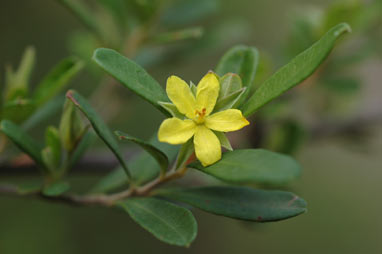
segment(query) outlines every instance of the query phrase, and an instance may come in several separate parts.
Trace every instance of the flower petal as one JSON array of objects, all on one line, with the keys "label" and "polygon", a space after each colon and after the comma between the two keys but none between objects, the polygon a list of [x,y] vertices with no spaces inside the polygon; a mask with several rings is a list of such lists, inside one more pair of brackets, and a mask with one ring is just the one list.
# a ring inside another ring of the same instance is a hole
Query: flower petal
[{"label": "flower petal", "polygon": [[185,81],[176,76],[172,76],[167,79],[166,90],[167,94],[170,99],[175,105],[180,112],[186,116],[191,119],[195,117],[196,103],[195,97],[191,91],[189,87]]},{"label": "flower petal", "polygon": [[158,137],[159,141],[168,143],[173,144],[181,144],[187,142],[194,134],[196,130],[196,125],[193,121],[188,119],[184,120],[179,119],[174,117],[175,118],[170,118],[163,121],[159,129],[158,133]]},{"label": "flower petal", "polygon": [[243,116],[241,111],[237,109],[226,109],[228,110],[221,111],[213,114],[209,116],[205,119],[205,124],[207,127],[216,131],[226,132],[239,130],[240,129],[247,125],[249,125],[249,123],[245,117]]},{"label": "flower petal", "polygon": [[205,111],[205,115],[208,116],[212,111],[215,106],[217,99],[219,94],[220,86],[219,82],[216,76],[213,72],[208,72],[201,80],[198,84],[197,86],[196,103],[198,112],[202,112],[204,107],[206,109]]},{"label": "flower petal", "polygon": [[195,153],[197,158],[199,159],[203,166],[207,166],[212,164],[216,162],[221,159],[221,146],[219,141],[215,134],[209,129],[203,125],[198,125],[195,134],[194,139]]}]

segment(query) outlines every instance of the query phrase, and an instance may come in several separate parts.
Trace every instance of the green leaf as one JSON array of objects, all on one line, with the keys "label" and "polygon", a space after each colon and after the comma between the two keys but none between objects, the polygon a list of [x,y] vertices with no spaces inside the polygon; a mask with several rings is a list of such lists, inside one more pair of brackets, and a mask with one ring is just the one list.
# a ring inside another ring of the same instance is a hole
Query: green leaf
[{"label": "green leaf", "polygon": [[[80,140],[77,144],[72,154],[71,155],[67,169],[68,169],[72,168],[75,164],[83,155],[89,147],[94,141],[96,137],[96,135],[92,132],[88,131],[87,133],[82,136]],[[126,174],[123,169],[122,171],[125,175],[126,177]],[[127,178],[125,181],[127,182]]]},{"label": "green leaf", "polygon": [[120,131],[116,131],[115,133],[119,138],[121,140],[127,140],[135,143],[145,150],[148,153],[156,160],[160,167],[163,175],[167,171],[169,163],[169,161],[166,155],[159,149],[151,144],[150,144],[139,139],[131,136],[125,133]]},{"label": "green leaf", "polygon": [[56,182],[49,185],[43,188],[42,193],[43,195],[48,196],[58,196],[66,192],[70,189],[70,185],[69,183],[64,181],[59,181],[61,182]]},{"label": "green leaf", "polygon": [[226,73],[225,75],[220,78],[220,82],[219,99],[226,97],[231,94],[241,89],[242,89],[242,82],[240,76],[234,73]]},{"label": "green leaf", "polygon": [[4,91],[6,101],[14,100],[20,97],[24,98],[28,92],[28,85],[35,63],[35,48],[30,46],[26,48],[17,71],[13,72],[9,66],[6,70],[6,85]]},{"label": "green leaf", "polygon": [[[135,183],[135,184],[140,185],[144,184],[156,177],[160,172],[158,164],[154,158],[144,150],[138,155],[128,160],[128,167],[130,170]],[[102,193],[111,191],[121,187],[127,184],[128,180],[125,173],[123,172],[123,168],[118,167],[104,177],[92,188],[91,192]],[[178,146],[171,145],[166,143],[158,142],[157,135],[153,135],[155,136],[150,140],[150,144],[154,145],[166,154],[170,161],[174,159],[178,151]]]},{"label": "green leaf", "polygon": [[175,105],[169,102],[162,102],[160,101],[157,103],[171,114],[171,116],[176,117],[180,119],[183,119],[184,117],[184,115],[179,112]]},{"label": "green leaf", "polygon": [[247,88],[246,87],[242,87],[242,82],[240,76],[236,74],[232,73],[228,73],[221,77],[220,80],[220,87],[218,99],[214,108],[214,112],[222,111],[223,110],[233,108],[237,108],[238,105]]},{"label": "green leaf", "polygon": [[19,126],[8,120],[2,120],[0,123],[0,131],[2,131],[8,138],[12,140],[15,145],[19,147],[22,151],[29,155],[36,163],[37,164],[44,169],[42,160],[41,155],[42,146],[36,141],[21,129]]},{"label": "green leaf", "polygon": [[64,147],[68,151],[72,151],[75,147],[83,135],[85,130],[85,126],[78,112],[72,102],[68,98],[66,102],[65,102],[63,111],[60,122],[59,129],[60,137]]},{"label": "green leaf", "polygon": [[195,84],[191,81],[190,82],[190,88],[194,96],[196,97],[197,92],[197,88]]},{"label": "green leaf", "polygon": [[54,126],[50,126],[46,129],[45,136],[45,141],[46,147],[43,149],[42,154],[42,158],[47,168],[48,168],[52,171],[56,171],[59,169],[61,161],[61,142],[57,128],[53,127]]},{"label": "green leaf", "polygon": [[127,166],[122,156],[117,142],[114,136],[110,130],[101,118],[96,112],[90,105],[85,98],[83,98],[80,94],[70,89],[67,93],[67,98],[71,100],[84,114],[89,120],[98,136],[99,136],[110,149],[114,154],[124,169],[130,180],[131,176]]},{"label": "green leaf", "polygon": [[219,62],[216,68],[216,72],[220,77],[228,73],[234,73],[238,74],[241,78],[243,86],[247,88],[243,95],[237,103],[237,105],[240,105],[250,92],[254,82],[258,64],[259,54],[256,48],[240,45],[232,48],[226,52]]},{"label": "green leaf", "polygon": [[205,168],[198,162],[190,165],[191,168],[195,168],[224,181],[240,184],[283,184],[294,179],[299,176],[301,170],[299,164],[292,158],[286,155],[281,154],[261,149],[242,149],[224,153],[221,160],[210,166]]},{"label": "green leaf", "polygon": [[171,116],[168,112],[159,105],[159,101],[167,102],[169,101],[165,92],[155,79],[152,78],[144,69],[134,62],[111,49],[99,48],[94,52],[93,59],[99,66],[122,83],[126,87],[153,105],[166,115]]},{"label": "green leaf", "polygon": [[262,84],[260,86],[241,108],[244,116],[249,116],[266,104],[301,82],[312,74],[326,57],[327,57],[339,37],[346,32],[350,32],[350,26],[344,22],[331,29],[318,41],[309,48],[297,56],[280,69]]},{"label": "green leaf", "polygon": [[230,143],[230,142],[226,136],[225,133],[216,131],[214,131],[215,134],[218,138],[220,142],[221,146],[229,150],[229,151],[233,151],[233,149]]},{"label": "green leaf", "polygon": [[188,210],[163,200],[152,198],[128,198],[130,199],[118,203],[118,206],[122,207],[131,217],[136,222],[160,240],[170,244],[181,246],[189,246],[195,238],[197,234],[197,223],[191,212]]},{"label": "green leaf", "polygon": [[80,71],[83,66],[83,62],[72,57],[70,57],[63,60],[54,67],[43,79],[38,85],[35,90],[33,97],[33,99],[36,105],[42,105],[60,92],[76,74]]},{"label": "green leaf", "polygon": [[[130,160],[128,164],[133,176],[133,178],[136,184],[141,185],[146,183],[154,178],[158,175],[160,171],[156,161],[146,151],[138,156],[134,159]],[[151,144],[158,148],[166,154],[170,161],[174,160],[176,155],[179,150],[179,146],[171,145],[166,143],[158,142],[157,134],[150,140],[150,144]]]},{"label": "green leaf", "polygon": [[259,190],[246,187],[220,186],[207,187],[186,189],[177,189],[173,190],[169,189],[158,190],[155,194],[163,197],[186,203],[193,206],[208,212],[237,219],[247,220],[259,222],[266,222],[282,220],[293,217],[306,212],[306,203],[304,200],[292,193],[283,191],[271,191]]},{"label": "green leaf", "polygon": [[243,96],[247,88],[243,88],[234,92],[226,97],[223,98],[218,100],[214,108],[214,112],[222,111],[228,109],[233,108],[237,108],[237,106],[240,100]]},{"label": "green leaf", "polygon": [[193,154],[194,150],[193,138],[192,138],[182,145],[179,151],[178,156],[176,162],[176,169],[180,169],[186,166],[187,162],[192,154]]}]

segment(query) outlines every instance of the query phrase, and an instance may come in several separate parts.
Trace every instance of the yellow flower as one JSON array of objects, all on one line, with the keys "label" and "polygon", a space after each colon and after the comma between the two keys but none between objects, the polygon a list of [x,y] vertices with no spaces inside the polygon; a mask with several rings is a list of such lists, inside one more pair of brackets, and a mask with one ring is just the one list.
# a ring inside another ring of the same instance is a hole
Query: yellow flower
[{"label": "yellow flower", "polygon": [[208,72],[201,80],[197,86],[196,97],[186,82],[178,77],[174,76],[169,77],[167,81],[166,90],[168,96],[180,113],[186,116],[185,120],[174,117],[164,120],[159,128],[158,137],[159,141],[174,144],[181,144],[185,143],[194,136],[194,144],[196,157],[199,159],[203,166],[211,165],[221,159],[221,145],[219,139],[212,130],[222,132],[228,132],[238,130],[249,124],[239,109],[229,109],[211,114],[218,98],[220,87],[219,81],[214,73]]}]

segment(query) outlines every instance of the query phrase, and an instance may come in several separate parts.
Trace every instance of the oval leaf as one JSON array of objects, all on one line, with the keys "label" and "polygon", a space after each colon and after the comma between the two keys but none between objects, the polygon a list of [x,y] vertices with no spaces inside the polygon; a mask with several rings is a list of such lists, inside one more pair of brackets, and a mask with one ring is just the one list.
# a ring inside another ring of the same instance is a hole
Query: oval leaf
[{"label": "oval leaf", "polygon": [[248,116],[252,114],[257,110],[272,100],[301,82],[312,74],[316,70],[323,60],[327,57],[334,45],[337,39],[343,34],[350,31],[351,29],[349,25],[345,23],[341,23],[331,29],[318,41],[309,48],[297,56],[280,69],[262,84],[241,108],[244,116]]},{"label": "oval leaf", "polygon": [[292,193],[283,191],[270,191],[260,190],[244,187],[220,186],[195,188],[180,190],[158,190],[157,195],[183,202],[211,213],[238,219],[262,222],[276,221],[285,219],[296,216],[302,213],[306,212],[306,202],[302,199]]},{"label": "oval leaf", "polygon": [[157,162],[161,168],[163,174],[166,172],[169,164],[169,161],[166,155],[160,150],[156,147],[152,145],[137,138],[131,136],[127,134],[120,131],[116,131],[115,133],[119,138],[121,140],[127,140],[135,143],[141,147],[153,157]]},{"label": "oval leaf", "polygon": [[282,184],[294,179],[299,175],[301,170],[299,164],[292,158],[286,155],[281,154],[261,149],[245,149],[241,150],[236,150],[224,153],[221,160],[210,166],[205,168],[198,162],[190,165],[191,168],[195,168],[224,181],[240,184],[244,184],[248,183],[253,184]]},{"label": "oval leaf", "polygon": [[96,63],[108,73],[121,82],[126,87],[156,107],[167,116],[171,115],[157,103],[159,101],[165,102],[169,101],[165,92],[155,79],[154,79],[140,66],[134,62],[115,51],[111,49],[99,48],[94,52],[93,59]]},{"label": "oval leaf", "polygon": [[258,51],[255,47],[251,47],[240,45],[232,48],[226,52],[219,62],[215,70],[218,75],[222,76],[228,73],[235,73],[239,75],[242,79],[243,87],[246,87],[246,90],[243,95],[237,103],[238,106],[243,102],[252,88],[257,70],[259,55]]},{"label": "oval leaf", "polygon": [[121,207],[140,225],[160,240],[170,244],[181,246],[189,246],[196,236],[197,232],[197,224],[195,219],[190,211],[163,200],[152,198],[131,198],[125,201],[116,204]]},{"label": "oval leaf", "polygon": [[110,149],[114,154],[124,169],[128,177],[131,178],[130,173],[126,164],[122,156],[117,142],[115,138],[110,130],[101,118],[96,112],[90,105],[85,98],[83,98],[80,94],[70,89],[67,93],[67,98],[71,100],[84,114],[88,119],[92,125],[95,131],[98,135]]}]

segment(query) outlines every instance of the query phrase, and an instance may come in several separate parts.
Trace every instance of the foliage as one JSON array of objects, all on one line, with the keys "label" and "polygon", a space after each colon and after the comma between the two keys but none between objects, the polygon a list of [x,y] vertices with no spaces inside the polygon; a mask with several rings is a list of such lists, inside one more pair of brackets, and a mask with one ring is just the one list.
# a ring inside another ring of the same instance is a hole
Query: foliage
[{"label": "foliage", "polygon": [[[39,122],[57,108],[48,101],[54,97],[82,67],[82,62],[71,58],[66,59],[53,68],[30,95],[28,85],[30,75],[34,62],[34,50],[28,48],[17,71],[8,70],[4,93],[2,97],[0,131],[33,160],[41,172],[43,181],[36,188],[23,192],[20,186],[13,188],[18,195],[36,195],[71,203],[119,208],[127,212],[132,219],[160,240],[173,245],[189,246],[197,235],[197,223],[188,205],[211,213],[241,220],[267,222],[287,219],[306,212],[306,201],[291,192],[274,190],[262,190],[254,187],[265,185],[272,187],[284,185],[297,178],[301,172],[300,166],[291,156],[263,149],[233,149],[223,131],[214,133],[218,143],[227,149],[219,160],[210,166],[195,159],[196,148],[191,140],[185,140],[180,147],[158,142],[156,132],[153,138],[147,141],[121,131],[112,132],[92,102],[73,89],[67,92],[59,125],[46,128],[44,145],[27,133],[27,129]],[[148,73],[144,66],[164,60],[169,54],[164,57],[153,54],[153,49],[164,45],[168,51],[172,44],[200,38],[203,30],[190,24],[214,11],[216,1],[196,1],[186,0],[170,2],[164,1],[143,1],[97,0],[93,11],[81,1],[59,0],[89,29],[79,37],[71,39],[76,41],[71,49],[88,63],[87,67],[96,73],[95,64],[133,93],[153,106],[165,116],[183,120],[187,114],[171,103],[166,93],[158,81]],[[350,31],[350,25],[327,18],[323,26],[327,32],[309,43],[309,47],[305,49],[264,81],[260,83],[257,75],[266,68],[257,49],[251,46],[236,45],[225,53],[216,66],[214,76],[218,82],[220,90],[216,90],[217,103],[212,112],[217,113],[227,110],[242,111],[244,116],[251,117],[256,111],[266,119],[267,111],[260,111],[263,107],[312,75],[326,58],[342,35]],[[67,177],[69,171],[91,144],[95,133],[118,159],[120,167],[114,170],[84,194],[77,193],[72,189]],[[182,177],[189,171],[194,169],[222,181],[217,185],[169,188],[161,185]],[[144,151],[138,156],[126,161],[117,139],[137,144]],[[90,56],[87,50],[100,46],[92,52],[94,63],[89,64]],[[198,88],[191,82],[189,89],[193,94]],[[184,45],[178,50],[193,52],[190,48]],[[180,15],[191,6],[193,11],[185,15]],[[290,130],[300,134],[292,122]],[[145,62],[142,55],[151,55]],[[157,22],[160,29],[153,30]]]}]

